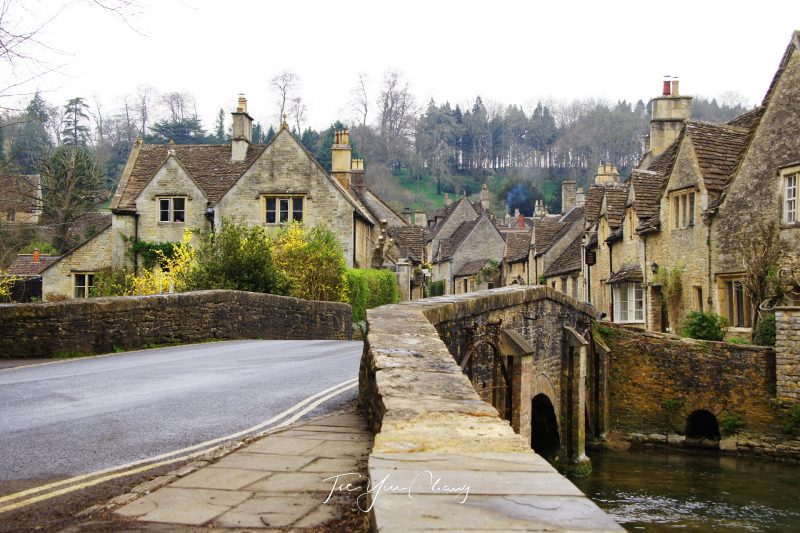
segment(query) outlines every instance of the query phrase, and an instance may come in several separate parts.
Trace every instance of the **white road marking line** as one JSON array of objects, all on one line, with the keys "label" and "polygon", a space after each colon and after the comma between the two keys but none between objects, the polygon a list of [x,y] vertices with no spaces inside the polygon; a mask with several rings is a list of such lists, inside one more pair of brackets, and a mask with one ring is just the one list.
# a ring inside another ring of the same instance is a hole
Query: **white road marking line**
[{"label": "white road marking line", "polygon": [[[198,444],[137,461],[69,478],[0,497],[0,503],[19,499],[23,497],[99,476],[103,477],[51,492],[0,508],[0,513],[63,494],[110,480],[204,454],[221,442],[235,439],[271,425],[299,410],[301,410],[289,419],[256,435],[262,436],[281,428],[295,421],[327,400],[356,386],[358,379],[351,379],[315,394],[305,399],[272,418],[253,427],[225,436],[209,440]],[[129,469],[146,463],[153,463],[134,470]],[[194,453],[182,455],[193,451]],[[163,460],[177,455],[171,459]]]}]

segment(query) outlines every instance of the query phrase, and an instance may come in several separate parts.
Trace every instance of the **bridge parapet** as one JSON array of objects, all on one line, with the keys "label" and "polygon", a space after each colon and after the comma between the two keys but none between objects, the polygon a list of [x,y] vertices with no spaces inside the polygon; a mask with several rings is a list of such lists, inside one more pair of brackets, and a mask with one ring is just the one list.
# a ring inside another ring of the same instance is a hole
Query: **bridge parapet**
[{"label": "bridge parapet", "polygon": [[[525,323],[537,320],[554,307],[574,311],[558,313],[558,322],[577,329],[595,315],[593,309],[547,287],[507,287],[493,290],[385,306],[368,312],[368,329],[360,373],[360,404],[376,437],[369,461],[371,518],[377,531],[482,530],[624,531],[617,524],[548,463],[531,450],[530,442],[514,431],[493,406],[483,400],[456,360],[466,356],[464,339],[476,343],[475,333],[501,322],[523,337],[513,336],[518,346],[543,342],[566,343],[560,329],[557,339],[543,340],[542,329]],[[511,368],[514,380],[521,380],[521,372]],[[461,337],[458,331],[465,331],[473,337]]]}]

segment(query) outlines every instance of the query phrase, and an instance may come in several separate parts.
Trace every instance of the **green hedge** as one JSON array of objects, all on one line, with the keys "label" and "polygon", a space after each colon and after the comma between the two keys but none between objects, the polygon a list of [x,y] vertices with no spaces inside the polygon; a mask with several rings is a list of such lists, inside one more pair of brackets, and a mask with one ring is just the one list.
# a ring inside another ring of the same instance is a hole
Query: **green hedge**
[{"label": "green hedge", "polygon": [[444,295],[444,291],[445,287],[444,284],[444,280],[438,280],[440,281],[431,282],[428,287],[428,293],[425,297],[433,297],[440,296]]},{"label": "green hedge", "polygon": [[345,274],[347,284],[348,300],[353,310],[353,322],[365,321],[367,309],[398,302],[399,298],[399,292],[395,273],[389,270],[363,269],[348,269]]}]

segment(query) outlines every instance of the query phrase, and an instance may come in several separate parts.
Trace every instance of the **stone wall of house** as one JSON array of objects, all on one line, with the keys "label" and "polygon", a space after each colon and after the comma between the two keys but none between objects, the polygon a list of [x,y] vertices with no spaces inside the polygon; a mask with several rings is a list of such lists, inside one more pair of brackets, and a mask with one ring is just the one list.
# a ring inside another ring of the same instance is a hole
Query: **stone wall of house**
[{"label": "stone wall of house", "polygon": [[467,263],[474,261],[485,259],[494,259],[501,262],[503,256],[505,244],[501,236],[495,228],[493,224],[488,218],[484,217],[480,221],[455,252],[452,257],[451,262],[451,272],[455,275]]},{"label": "stone wall of house", "polygon": [[130,297],[95,298],[48,303],[0,305],[0,357],[52,357],[60,353],[105,353],[117,349],[134,349],[153,344],[188,343],[217,339],[350,339],[352,335],[352,313],[349,305],[340,303],[311,301],[265,294],[234,291],[200,291],[196,292]]},{"label": "stone wall of house", "polygon": [[[136,199],[136,211],[139,215],[138,222],[138,237],[140,241],[159,242],[179,242],[183,239],[185,230],[206,232],[210,230],[210,224],[205,215],[208,200],[204,194],[174,157],[168,157],[165,163],[145,187]],[[159,218],[159,197],[185,197],[185,222],[161,222]],[[193,240],[196,244],[198,236],[194,236]]]},{"label": "stone wall of house", "polygon": [[73,252],[43,271],[42,275],[43,285],[43,298],[47,300],[57,295],[72,298],[74,294],[74,284],[73,277],[75,272],[92,272],[113,266],[112,264],[113,234],[110,226],[78,247]]},{"label": "stone wall of house", "polygon": [[[781,184],[778,168],[800,161],[800,137],[796,133],[800,128],[800,113],[797,108],[800,97],[800,51],[794,49],[776,85],[736,176],[730,184],[725,198],[712,224],[713,268],[716,273],[742,271],[739,251],[742,243],[753,230],[754,223],[758,221],[781,223]],[[796,254],[800,252],[799,228],[785,228],[782,246]]]},{"label": "stone wall of house", "polygon": [[[328,177],[323,170],[303,148],[291,136],[288,130],[281,130],[264,152],[238,180],[218,203],[215,209],[218,224],[221,216],[236,217],[250,225],[265,225],[265,195],[295,195],[304,197],[303,222],[308,225],[324,224],[335,232],[344,251],[348,266],[353,266],[354,251],[354,208],[347,198],[347,194],[333,179]],[[268,226],[278,228],[277,224]]]},{"label": "stone wall of house", "polygon": [[[667,188],[661,200],[662,225],[660,233],[661,259],[658,263],[660,267],[671,270],[679,267],[683,268],[682,283],[681,315],[700,307],[696,301],[697,287],[702,291],[702,308],[708,312],[709,308],[708,300],[712,297],[709,282],[709,269],[708,226],[702,216],[703,211],[709,204],[709,195],[702,182],[701,171],[691,143],[683,141],[667,184]],[[671,191],[695,191],[695,212],[694,225],[683,228],[675,228]]]},{"label": "stone wall of house", "polygon": [[610,324],[603,324],[609,334],[599,337],[610,349],[608,375],[608,409],[610,428],[634,441],[682,444],[689,415],[698,410],[708,411],[716,417],[724,437],[723,421],[729,417],[741,417],[744,424],[739,434],[726,438],[719,444],[722,449],[736,453],[771,455],[800,459],[800,441],[782,432],[787,418],[786,409],[776,399],[776,353],[770,348],[687,339]]},{"label": "stone wall of house", "polygon": [[514,284],[515,280],[522,279],[522,284],[530,284],[534,285],[537,284],[536,279],[528,279],[527,262],[521,261],[505,264],[505,274],[504,281],[506,285]]},{"label": "stone wall of house", "polygon": [[785,307],[776,309],[775,315],[776,319],[776,367],[777,395],[780,400],[800,401],[800,307]]},{"label": "stone wall of house", "polygon": [[449,217],[443,223],[441,227],[432,240],[428,252],[428,257],[432,259],[436,259],[435,254],[437,254],[440,239],[445,238],[449,238],[461,223],[475,219],[477,214],[467,199],[457,200],[458,204],[453,209]]}]

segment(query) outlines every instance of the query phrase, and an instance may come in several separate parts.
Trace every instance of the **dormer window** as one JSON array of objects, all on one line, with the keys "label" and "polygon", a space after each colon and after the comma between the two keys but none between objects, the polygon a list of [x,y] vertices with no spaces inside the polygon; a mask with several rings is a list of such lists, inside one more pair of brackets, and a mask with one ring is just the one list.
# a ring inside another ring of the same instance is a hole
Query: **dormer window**
[{"label": "dormer window", "polygon": [[158,221],[168,223],[184,223],[186,213],[185,209],[186,203],[186,197],[161,197],[157,199],[159,207],[158,216]]},{"label": "dormer window", "polygon": [[673,229],[680,229],[693,226],[695,221],[695,191],[689,192],[678,192],[672,195],[672,225]]}]

